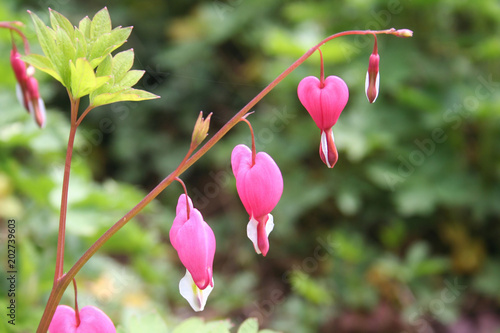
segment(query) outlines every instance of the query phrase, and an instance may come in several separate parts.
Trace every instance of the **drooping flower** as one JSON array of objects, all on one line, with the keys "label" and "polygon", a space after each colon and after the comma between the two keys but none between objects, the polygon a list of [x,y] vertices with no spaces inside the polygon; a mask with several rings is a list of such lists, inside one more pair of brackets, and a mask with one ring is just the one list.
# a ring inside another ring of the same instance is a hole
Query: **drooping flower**
[{"label": "drooping flower", "polygon": [[45,110],[45,105],[39,93],[38,82],[33,76],[35,70],[33,66],[26,66],[14,44],[11,53],[10,61],[17,81],[16,90],[17,97],[22,106],[31,114],[32,114],[39,127],[44,128],[46,119]]},{"label": "drooping flower", "polygon": [[79,312],[80,323],[78,324],[74,309],[66,305],[59,305],[56,310],[53,318],[48,329],[49,333],[97,333],[95,332],[104,333],[116,333],[115,326],[111,320],[103,311],[96,307],[92,306],[84,306]]},{"label": "drooping flower", "polygon": [[236,179],[236,185],[239,196],[250,218],[247,228],[247,236],[253,243],[256,252],[265,256],[269,249],[269,243],[268,236],[274,227],[273,218],[270,213],[277,204],[281,197],[283,190],[283,179],[279,168],[273,159],[266,152],[260,152],[255,155],[255,159],[253,161],[252,152],[246,145],[238,145],[233,150],[231,158],[232,169]]},{"label": "drooping flower", "polygon": [[214,286],[213,273],[213,263],[216,246],[215,236],[211,228],[204,220],[200,212],[194,208],[191,199],[183,193],[179,198],[176,210],[176,216],[169,234],[170,240],[173,246],[176,250],[181,261],[186,268],[186,275],[181,281],[179,285],[181,295],[187,300],[195,311],[202,311],[206,302],[207,298]]},{"label": "drooping flower", "polygon": [[379,64],[380,58],[378,54],[377,39],[376,35],[374,35],[375,41],[373,51],[369,59],[369,64],[366,76],[365,87],[366,95],[370,103],[373,103],[377,99],[379,91],[379,82],[380,78],[379,71]]},{"label": "drooping flower", "polygon": [[331,169],[337,161],[338,157],[334,139],[332,127],[335,125],[340,115],[347,103],[349,95],[348,87],[342,79],[336,76],[329,76],[322,82],[317,78],[313,76],[309,76],[301,80],[297,90],[299,99],[311,116],[321,132],[320,156],[324,163]]}]

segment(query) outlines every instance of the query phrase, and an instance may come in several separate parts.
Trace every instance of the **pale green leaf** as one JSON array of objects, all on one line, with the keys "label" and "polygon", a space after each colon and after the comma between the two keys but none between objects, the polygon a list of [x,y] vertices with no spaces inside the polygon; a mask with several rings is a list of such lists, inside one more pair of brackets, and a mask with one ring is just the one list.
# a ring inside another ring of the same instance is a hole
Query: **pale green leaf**
[{"label": "pale green leaf", "polygon": [[116,54],[113,58],[112,73],[116,82],[119,82],[126,74],[132,67],[134,59],[134,53],[133,49],[130,49]]},{"label": "pale green leaf", "polygon": [[76,48],[75,57],[78,58],[86,58],[87,56],[87,41],[85,36],[83,32],[79,29],[75,29],[75,50]]},{"label": "pale green leaf", "polygon": [[203,327],[204,329],[204,324],[202,319],[197,317],[191,317],[183,322],[174,329],[172,333],[187,333],[200,332],[204,332]]},{"label": "pale green leaf", "polygon": [[129,70],[131,71],[127,72],[125,76],[118,82],[115,81],[115,84],[120,86],[123,87],[131,87],[135,85],[143,76],[145,72],[144,70]]},{"label": "pale green leaf", "polygon": [[88,58],[91,64],[94,69],[104,58],[106,56],[119,47],[125,43],[131,32],[131,27],[126,28],[120,28],[114,29],[111,33],[107,33],[102,35],[92,44]]},{"label": "pale green leaf", "polygon": [[230,321],[226,319],[226,320],[211,321],[211,322],[206,323],[205,328],[205,332],[210,333],[231,333],[229,329],[233,326]]},{"label": "pale green leaf", "polygon": [[59,60],[57,56],[55,41],[55,32],[44,24],[42,20],[33,12],[29,12],[31,16],[34,23],[37,36],[41,47],[44,53],[52,63],[55,71],[59,72]]},{"label": "pale green leaf", "polygon": [[147,92],[147,91],[130,88],[113,93],[104,93],[99,95],[92,99],[90,104],[95,107],[122,101],[139,101],[159,98],[160,96]]},{"label": "pale green leaf", "polygon": [[108,10],[105,6],[103,9],[96,13],[92,20],[90,28],[90,35],[92,40],[94,40],[100,36],[107,33],[111,33],[111,21]]},{"label": "pale green leaf", "polygon": [[64,30],[69,37],[70,37],[72,41],[74,38],[74,27],[68,19],[64,16],[56,11],[49,8],[50,14],[50,19],[52,27],[55,31],[59,27]]},{"label": "pale green leaf", "polygon": [[70,62],[71,74],[71,89],[72,97],[76,99],[86,95],[90,93],[94,90],[98,88],[102,85],[109,80],[109,77],[100,77],[96,78],[94,71],[90,64],[86,59],[82,58],[77,58],[76,63]]},{"label": "pale green leaf", "polygon": [[99,76],[107,76],[112,75],[112,57],[109,53],[105,58],[98,66],[96,71],[96,75]]},{"label": "pale green leaf", "polygon": [[30,54],[28,55],[22,56],[22,60],[30,64],[36,68],[50,75],[63,84],[64,84],[59,74],[54,70],[54,66],[48,58],[42,55],[34,54]]},{"label": "pale green leaf", "polygon": [[76,50],[71,41],[70,38],[63,29],[57,27],[56,34],[56,41],[58,57],[60,60],[60,66],[59,71],[60,75],[63,80],[63,85],[67,87],[71,84],[70,80],[71,80],[70,76],[69,61],[75,61]]},{"label": "pale green leaf", "polygon": [[91,25],[91,21],[89,17],[87,16],[86,15],[79,23],[79,29],[86,39],[90,41],[91,37],[90,30]]},{"label": "pale green leaf", "polygon": [[258,322],[256,318],[249,318],[243,322],[240,326],[237,332],[238,333],[257,333],[258,331]]}]

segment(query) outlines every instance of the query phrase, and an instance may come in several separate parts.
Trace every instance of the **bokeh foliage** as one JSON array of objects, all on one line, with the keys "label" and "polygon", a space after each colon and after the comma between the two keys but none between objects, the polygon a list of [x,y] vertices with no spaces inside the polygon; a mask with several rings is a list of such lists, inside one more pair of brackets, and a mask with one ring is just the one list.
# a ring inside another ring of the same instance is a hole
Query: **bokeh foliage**
[{"label": "bokeh foliage", "polygon": [[[211,134],[300,55],[325,36],[342,30],[359,29],[411,28],[416,33],[411,40],[382,35],[379,40],[381,82],[379,99],[371,106],[362,91],[373,39],[366,37],[345,37],[323,47],[326,75],[340,75],[350,87],[350,99],[334,130],[341,158],[333,170],[328,170],[318,157],[319,132],[295,96],[298,82],[307,75],[319,75],[319,60],[317,54],[297,69],[257,106],[250,119],[256,132],[257,149],[270,153],[282,169],[286,191],[273,213],[276,225],[267,258],[257,257],[245,235],[247,217],[237,197],[229,164],[230,152],[237,143],[250,143],[248,128],[239,126],[183,176],[194,202],[216,233],[215,288],[203,313],[194,315],[176,290],[183,270],[167,238],[180,188],[174,184],[145,212],[126,226],[78,276],[81,303],[101,306],[128,333],[141,323],[157,323],[171,330],[184,318],[196,316],[212,320],[228,318],[236,324],[253,315],[261,321],[261,326],[288,332],[392,332],[467,327],[474,331],[493,329],[500,321],[500,249],[497,241],[500,234],[500,62],[500,6],[497,1],[388,1],[315,2],[246,0],[165,2],[157,0],[142,2],[129,0],[106,2],[114,25],[135,26],[125,48],[134,47],[137,69],[147,70],[138,87],[162,96],[159,100],[140,103],[120,103],[92,111],[79,134],[70,189],[67,266],[73,262],[96,237],[121,216],[179,163],[188,148],[192,127],[200,110],[213,113]],[[0,210],[3,236],[5,219],[15,217],[19,224],[19,261],[18,328],[30,333],[39,318],[52,283],[62,165],[68,126],[68,101],[63,88],[38,72],[48,111],[48,127],[40,132],[14,98],[14,78],[8,62],[10,35],[0,33],[0,75],[2,115],[0,122]],[[76,22],[84,15],[92,15],[105,5],[99,1],[7,1],[0,4],[0,20],[22,20],[36,51],[32,24],[24,9],[32,10],[48,23],[47,5]],[[73,293],[67,292],[63,301],[71,305]]]}]

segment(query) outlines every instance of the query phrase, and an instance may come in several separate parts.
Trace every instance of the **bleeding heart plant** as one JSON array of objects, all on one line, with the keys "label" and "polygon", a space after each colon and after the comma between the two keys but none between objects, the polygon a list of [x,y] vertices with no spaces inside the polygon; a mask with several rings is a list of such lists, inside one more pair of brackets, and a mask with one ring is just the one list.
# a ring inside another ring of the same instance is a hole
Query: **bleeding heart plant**
[{"label": "bleeding heart plant", "polygon": [[[280,169],[272,158],[264,152],[257,153],[252,128],[246,119],[252,108],[280,82],[324,44],[337,37],[349,35],[370,35],[385,34],[409,38],[413,33],[408,29],[368,30],[346,31],[329,36],[310,49],[283,72],[226,123],[203,146],[199,147],[208,135],[211,114],[204,119],[202,111],[195,124],[189,149],[180,164],[134,207],[105,232],[68,270],[64,270],[66,214],[68,206],[68,188],[74,142],[77,129],[89,112],[97,107],[123,101],[142,101],[160,97],[149,92],[132,88],[143,76],[144,71],[131,69],[134,61],[134,53],[132,49],[113,54],[111,53],[125,43],[131,32],[132,27],[112,27],[108,11],[105,7],[91,18],[85,16],[76,26],[60,13],[50,9],[50,28],[35,14],[30,12],[43,55],[30,54],[27,39],[21,30],[22,24],[18,22],[0,22],[0,28],[5,28],[21,37],[24,43],[24,55],[19,54],[14,42],[11,54],[11,64],[18,83],[18,94],[21,104],[32,114],[40,127],[44,127],[46,121],[45,108],[38,89],[38,82],[33,76],[34,68],[41,70],[60,82],[67,90],[70,102],[70,128],[62,186],[60,217],[53,287],[38,328],[37,332],[65,333],[116,332],[113,323],[99,308],[88,306],[78,311],[75,294],[75,310],[65,305],[58,305],[64,292],[70,283],[90,258],[115,234],[175,180],[205,154],[239,122],[244,121],[250,126],[252,137],[252,150],[243,145],[236,146],[231,155],[231,166],[236,179],[237,192],[250,218],[247,228],[247,235],[252,241],[256,252],[266,256],[269,249],[268,237],[274,225],[271,212],[277,204],[283,192],[283,179]],[[215,235],[187,195],[187,190],[183,182],[184,192],[179,198],[175,218],[170,233],[170,240],[186,270],[186,275],[179,284],[180,292],[195,311],[202,311],[213,286],[213,265],[215,250]],[[321,131],[320,157],[328,167],[333,167],[337,161],[338,156],[332,129],[346,105],[349,94],[347,86],[343,80],[336,76],[329,76],[324,80],[323,59],[321,54],[321,72],[320,79],[310,76],[301,81],[298,88],[299,99]],[[369,64],[367,79],[367,95],[370,102],[374,101],[378,94],[378,55],[376,43]],[[88,97],[88,105],[80,112],[81,97]]]}]

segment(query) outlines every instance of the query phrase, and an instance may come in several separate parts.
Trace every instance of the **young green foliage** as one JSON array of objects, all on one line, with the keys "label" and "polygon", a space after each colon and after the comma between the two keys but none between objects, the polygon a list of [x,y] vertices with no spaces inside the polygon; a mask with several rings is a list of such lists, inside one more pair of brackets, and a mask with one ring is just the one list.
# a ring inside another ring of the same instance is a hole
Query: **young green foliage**
[{"label": "young green foliage", "polygon": [[83,18],[79,23],[78,27],[72,25],[68,19],[54,10],[50,10],[50,19],[51,27],[47,26],[36,14],[30,12],[41,47],[44,55],[31,54],[24,56],[23,60],[52,76],[67,88],[73,99],[77,99],[90,94],[90,102],[92,107],[123,101],[137,101],[151,99],[160,97],[146,91],[131,88],[140,80],[145,71],[131,70],[134,58],[133,50],[121,52],[113,57],[111,53],[125,43],[131,32],[132,27],[118,27],[112,29],[111,20],[107,8],[104,8],[95,14],[92,20],[88,17]]}]

